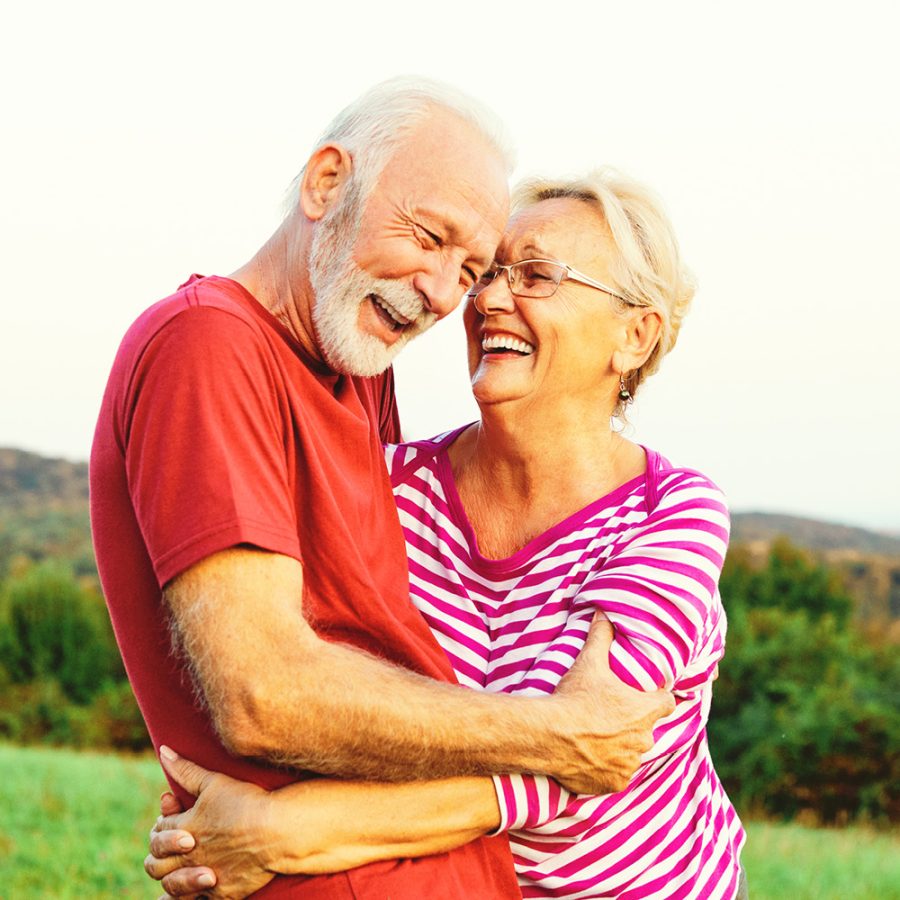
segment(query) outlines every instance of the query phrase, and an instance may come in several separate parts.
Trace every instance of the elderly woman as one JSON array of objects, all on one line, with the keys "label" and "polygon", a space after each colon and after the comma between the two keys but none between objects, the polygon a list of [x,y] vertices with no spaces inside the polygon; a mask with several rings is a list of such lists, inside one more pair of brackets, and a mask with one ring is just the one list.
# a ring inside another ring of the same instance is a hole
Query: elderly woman
[{"label": "elderly woman", "polygon": [[597,611],[615,626],[609,661],[618,677],[635,687],[673,689],[678,706],[655,730],[653,747],[624,791],[604,796],[573,795],[546,777],[516,774],[399,785],[310,780],[272,793],[203,770],[178,756],[163,761],[171,776],[200,797],[192,811],[159,820],[146,867],[173,894],[207,889],[214,876],[223,895],[246,895],[277,873],[317,873],[342,870],[376,860],[436,853],[492,831],[507,831],[524,897],[732,898],[745,892],[738,857],[745,835],[710,762],[705,733],[713,678],[724,649],[725,618],[716,587],[728,538],[728,517],[722,494],[709,479],[629,440],[611,426],[673,345],[693,292],[668,221],[651,195],[623,177],[604,169],[576,182],[531,182],[520,188],[494,265],[469,293],[465,314],[470,374],[482,420],[433,439],[387,448],[387,461],[406,538],[413,598],[448,655],[461,683],[477,690],[550,694],[578,655]]}]

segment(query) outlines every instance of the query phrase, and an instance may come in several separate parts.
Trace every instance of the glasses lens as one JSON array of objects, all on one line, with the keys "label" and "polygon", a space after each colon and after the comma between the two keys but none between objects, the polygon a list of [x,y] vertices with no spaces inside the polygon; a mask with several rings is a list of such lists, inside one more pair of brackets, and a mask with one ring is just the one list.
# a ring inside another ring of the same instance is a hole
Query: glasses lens
[{"label": "glasses lens", "polygon": [[479,280],[474,283],[467,293],[468,296],[475,296],[488,287],[497,276],[499,270],[494,269],[490,269],[483,273]]},{"label": "glasses lens", "polygon": [[514,294],[527,297],[544,298],[552,296],[556,290],[565,272],[565,267],[551,262],[539,260],[526,260],[513,265],[510,270],[512,290]]}]

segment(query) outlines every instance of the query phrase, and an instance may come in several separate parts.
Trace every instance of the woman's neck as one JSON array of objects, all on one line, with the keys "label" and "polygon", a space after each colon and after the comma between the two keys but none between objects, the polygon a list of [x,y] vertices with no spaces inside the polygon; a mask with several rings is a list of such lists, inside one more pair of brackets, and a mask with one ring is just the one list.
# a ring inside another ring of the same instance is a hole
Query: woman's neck
[{"label": "woman's neck", "polygon": [[505,558],[578,510],[644,471],[643,450],[610,430],[608,415],[599,408],[575,410],[568,404],[557,404],[554,408],[541,411],[512,403],[483,407],[481,423],[461,435],[448,451],[459,495],[477,537],[482,554],[490,558]]}]

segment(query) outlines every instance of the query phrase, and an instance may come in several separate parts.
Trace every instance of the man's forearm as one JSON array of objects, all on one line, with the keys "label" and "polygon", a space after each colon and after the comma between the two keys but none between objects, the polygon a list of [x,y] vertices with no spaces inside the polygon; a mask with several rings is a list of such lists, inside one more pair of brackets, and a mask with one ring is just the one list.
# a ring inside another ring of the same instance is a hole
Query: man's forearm
[{"label": "man's forearm", "polygon": [[[242,703],[238,718],[223,729],[239,737],[235,751],[326,774],[385,781],[403,781],[466,774],[490,774],[506,771],[548,771],[555,746],[561,742],[560,713],[548,698],[517,698],[506,695],[481,694],[458,686],[440,683],[346,646],[317,639],[273,658]],[[285,669],[295,674],[286,685],[280,674]]]},{"label": "man's forearm", "polygon": [[305,621],[296,602],[302,594],[302,567],[295,559],[237,548],[208,558],[180,577],[166,591],[176,636],[223,741],[234,754],[261,758],[323,773],[363,779],[401,781],[460,775],[530,772],[552,775],[573,791],[599,793],[622,789],[649,745],[652,720],[671,709],[671,702],[630,690],[609,673],[605,646],[596,654],[584,652],[553,697],[526,698],[480,693],[429,679],[350,647],[322,640]]}]

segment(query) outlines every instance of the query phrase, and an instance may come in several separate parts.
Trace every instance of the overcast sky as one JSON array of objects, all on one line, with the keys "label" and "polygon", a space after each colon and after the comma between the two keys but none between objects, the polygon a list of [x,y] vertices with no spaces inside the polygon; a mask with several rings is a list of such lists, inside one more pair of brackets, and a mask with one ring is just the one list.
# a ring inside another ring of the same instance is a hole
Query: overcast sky
[{"label": "overcast sky", "polygon": [[[519,146],[519,174],[576,174],[598,164],[614,164],[654,187],[664,197],[700,289],[678,345],[632,407],[633,437],[711,475],[726,490],[734,509],[782,511],[900,532],[900,416],[900,279],[900,117],[896,3],[673,2],[435,3],[102,3],[21,3],[6,15],[0,66],[4,87],[0,208],[5,285],[0,314],[0,445],[86,460],[102,389],[120,337],[135,316],[194,272],[228,274],[249,257],[277,225],[285,190],[326,122],[347,102],[375,82],[399,73],[420,73],[453,82],[489,103],[505,118]],[[406,435],[418,438],[475,417],[465,370],[461,322],[453,317],[406,351],[396,366]]]}]

